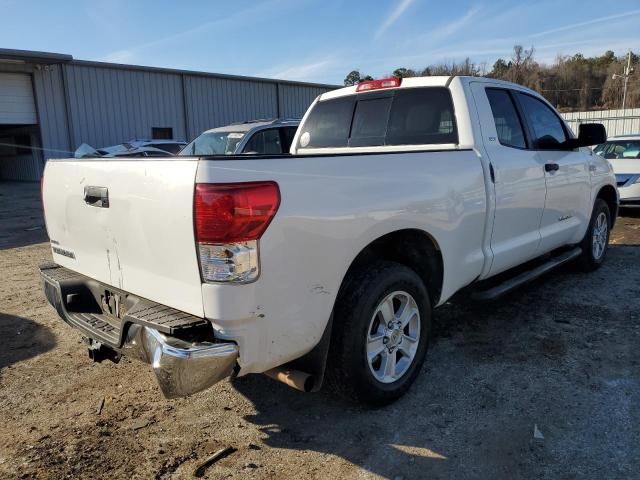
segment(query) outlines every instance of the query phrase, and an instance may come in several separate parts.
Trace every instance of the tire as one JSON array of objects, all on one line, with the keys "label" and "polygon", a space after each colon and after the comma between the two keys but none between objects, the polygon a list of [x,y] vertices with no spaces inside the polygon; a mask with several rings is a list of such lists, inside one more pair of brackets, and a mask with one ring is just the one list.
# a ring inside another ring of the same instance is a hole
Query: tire
[{"label": "tire", "polygon": [[586,234],[580,245],[582,249],[582,254],[578,257],[577,262],[578,266],[585,272],[593,271],[601,266],[606,256],[608,245],[610,232],[611,220],[610,212],[607,204],[603,199],[599,198],[595,202],[593,211]]},{"label": "tire", "polygon": [[[327,380],[336,392],[347,399],[375,406],[381,406],[393,402],[407,391],[419,373],[427,351],[428,339],[431,329],[432,305],[425,285],[413,270],[395,262],[377,261],[351,275],[336,301],[331,344],[327,364]],[[395,325],[390,329],[387,321],[390,317]],[[406,322],[405,327],[399,326],[401,321]],[[381,348],[379,355],[373,353]]]}]

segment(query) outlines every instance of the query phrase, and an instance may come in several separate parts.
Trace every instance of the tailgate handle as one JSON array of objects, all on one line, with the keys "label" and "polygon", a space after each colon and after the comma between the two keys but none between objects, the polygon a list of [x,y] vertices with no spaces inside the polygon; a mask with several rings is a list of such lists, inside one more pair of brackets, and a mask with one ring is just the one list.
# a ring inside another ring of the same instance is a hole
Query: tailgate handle
[{"label": "tailgate handle", "polygon": [[85,203],[91,206],[105,208],[109,208],[108,190],[106,187],[92,186],[84,186],[84,199]]}]

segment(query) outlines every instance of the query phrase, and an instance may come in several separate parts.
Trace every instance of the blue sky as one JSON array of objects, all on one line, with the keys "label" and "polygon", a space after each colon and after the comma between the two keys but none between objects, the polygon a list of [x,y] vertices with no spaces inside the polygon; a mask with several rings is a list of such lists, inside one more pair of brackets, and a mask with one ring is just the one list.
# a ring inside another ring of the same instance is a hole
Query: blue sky
[{"label": "blue sky", "polygon": [[350,70],[356,68],[375,77],[386,75],[398,67],[418,68],[443,61],[459,61],[468,56],[477,63],[486,62],[488,70],[497,58],[509,56],[513,44],[534,45],[538,61],[551,62],[558,54],[569,55],[579,52],[589,55],[600,54],[609,48],[620,55],[630,48],[640,52],[640,4],[638,0],[476,1],[408,0],[368,1],[316,0],[153,1],[117,0],[92,2],[76,0],[43,1],[29,0],[0,0],[3,22],[0,31],[0,47],[70,53],[74,58],[339,84]]}]

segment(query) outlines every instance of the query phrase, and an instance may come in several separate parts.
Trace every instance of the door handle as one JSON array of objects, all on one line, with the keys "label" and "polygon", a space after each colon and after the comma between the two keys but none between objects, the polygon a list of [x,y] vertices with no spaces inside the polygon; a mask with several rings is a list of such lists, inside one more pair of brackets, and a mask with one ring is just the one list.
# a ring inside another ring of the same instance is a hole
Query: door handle
[{"label": "door handle", "polygon": [[551,172],[559,170],[559,164],[555,163],[549,163],[545,164],[544,168],[546,172]]},{"label": "door handle", "polygon": [[84,199],[85,203],[91,206],[105,208],[109,208],[108,188],[104,187],[90,186],[84,186]]}]

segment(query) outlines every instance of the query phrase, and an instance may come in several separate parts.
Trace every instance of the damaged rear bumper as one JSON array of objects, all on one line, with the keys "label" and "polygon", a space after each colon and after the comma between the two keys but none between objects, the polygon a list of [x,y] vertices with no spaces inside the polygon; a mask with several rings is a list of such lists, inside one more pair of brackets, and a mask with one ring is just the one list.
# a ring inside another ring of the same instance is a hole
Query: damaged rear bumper
[{"label": "damaged rear bumper", "polygon": [[94,280],[52,263],[40,267],[43,289],[47,299],[65,322],[77,329],[90,339],[93,346],[105,347],[116,353],[138,359],[151,365],[164,396],[170,398],[187,396],[205,389],[233,373],[238,357],[238,347],[235,343],[219,342],[215,337],[210,324],[205,320],[106,286]]}]

